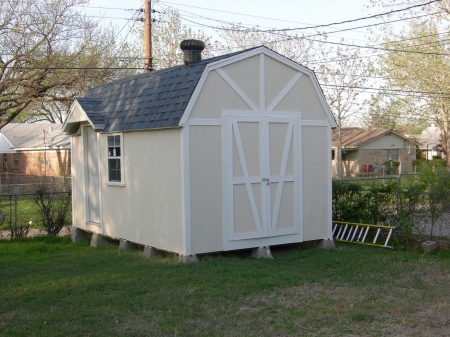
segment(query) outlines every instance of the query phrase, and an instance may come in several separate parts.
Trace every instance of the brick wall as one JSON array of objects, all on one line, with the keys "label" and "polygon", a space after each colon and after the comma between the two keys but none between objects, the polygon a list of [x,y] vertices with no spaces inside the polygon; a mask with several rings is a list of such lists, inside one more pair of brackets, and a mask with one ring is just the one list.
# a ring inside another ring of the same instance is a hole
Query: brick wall
[{"label": "brick wall", "polygon": [[[365,164],[378,168],[378,175],[387,174],[387,168],[383,161],[382,150],[377,150],[367,149],[369,150],[348,151],[344,154],[342,163],[343,167],[343,176],[347,177],[351,177],[363,175],[367,175],[367,172],[361,172],[361,166]],[[401,173],[409,173],[413,171],[412,162],[415,158],[415,149],[402,149],[398,149],[398,156],[401,163]],[[335,176],[336,173],[336,164],[333,160],[333,169],[332,171]]]},{"label": "brick wall", "polygon": [[[52,150],[50,151],[34,151],[18,152],[18,167],[15,167],[14,158],[14,154],[6,154],[7,158],[7,172],[14,174],[35,175],[44,175],[51,176],[70,175],[70,150]],[[5,172],[4,167],[4,158],[2,153],[0,156],[1,161],[0,164],[0,169],[2,173]]]}]

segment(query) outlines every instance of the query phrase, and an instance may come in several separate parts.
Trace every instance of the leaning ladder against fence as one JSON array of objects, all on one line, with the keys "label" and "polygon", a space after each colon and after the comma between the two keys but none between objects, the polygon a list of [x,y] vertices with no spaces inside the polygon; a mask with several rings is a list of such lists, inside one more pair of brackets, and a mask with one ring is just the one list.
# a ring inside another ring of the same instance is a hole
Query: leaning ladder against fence
[{"label": "leaning ladder against fence", "polygon": [[[386,248],[393,248],[392,246],[388,246],[389,241],[391,237],[393,231],[396,227],[367,224],[353,223],[337,221],[333,221],[333,238],[338,241],[355,243]],[[380,236],[385,236],[387,233],[386,239],[384,244],[376,243]],[[371,238],[374,233],[374,238],[372,243],[366,241],[368,238],[369,231]]]}]

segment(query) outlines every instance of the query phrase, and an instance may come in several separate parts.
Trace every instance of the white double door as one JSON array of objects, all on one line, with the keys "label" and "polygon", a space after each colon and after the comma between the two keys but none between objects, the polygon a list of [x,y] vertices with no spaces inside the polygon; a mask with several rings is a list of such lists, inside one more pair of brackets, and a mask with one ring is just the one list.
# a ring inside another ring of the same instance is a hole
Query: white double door
[{"label": "white double door", "polygon": [[259,116],[226,116],[226,155],[227,187],[226,198],[228,210],[228,240],[237,240],[268,237],[300,233],[301,227],[300,150],[300,119],[296,117],[282,117],[274,115]]}]

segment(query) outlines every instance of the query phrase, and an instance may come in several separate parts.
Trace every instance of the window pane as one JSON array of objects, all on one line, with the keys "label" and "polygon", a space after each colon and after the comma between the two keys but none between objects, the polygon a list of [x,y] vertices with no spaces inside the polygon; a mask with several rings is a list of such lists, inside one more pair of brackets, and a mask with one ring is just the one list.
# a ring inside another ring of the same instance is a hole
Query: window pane
[{"label": "window pane", "polygon": [[392,156],[392,160],[394,160],[398,161],[398,149],[393,149],[392,151],[391,149]]},{"label": "window pane", "polygon": [[382,161],[383,163],[389,160],[389,154],[388,156],[389,150],[382,150]]},{"label": "window pane", "polygon": [[109,181],[121,181],[120,163],[120,159],[108,159],[109,173]]},{"label": "window pane", "polygon": [[111,157],[120,157],[121,155],[120,140],[120,136],[108,136],[108,156]]}]

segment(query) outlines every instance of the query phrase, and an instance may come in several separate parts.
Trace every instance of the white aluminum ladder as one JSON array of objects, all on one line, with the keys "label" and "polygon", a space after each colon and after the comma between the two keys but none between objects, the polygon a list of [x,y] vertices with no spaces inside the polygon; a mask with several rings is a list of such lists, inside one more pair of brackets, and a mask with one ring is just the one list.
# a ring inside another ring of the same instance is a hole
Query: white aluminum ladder
[{"label": "white aluminum ladder", "polygon": [[[354,223],[337,221],[333,221],[332,235],[335,240],[343,242],[348,242],[367,245],[385,248],[393,249],[393,247],[388,245],[390,239],[393,231],[396,227],[367,224]],[[387,234],[384,244],[378,243],[377,242],[381,234]],[[365,242],[370,231],[370,237],[375,231],[373,242]]]}]

